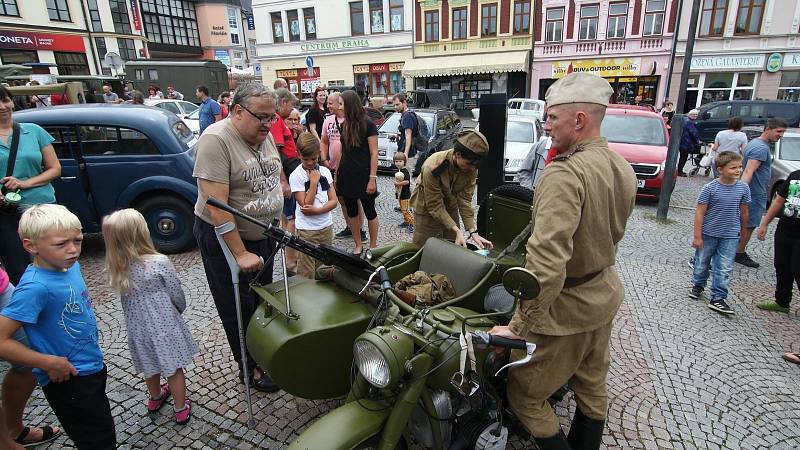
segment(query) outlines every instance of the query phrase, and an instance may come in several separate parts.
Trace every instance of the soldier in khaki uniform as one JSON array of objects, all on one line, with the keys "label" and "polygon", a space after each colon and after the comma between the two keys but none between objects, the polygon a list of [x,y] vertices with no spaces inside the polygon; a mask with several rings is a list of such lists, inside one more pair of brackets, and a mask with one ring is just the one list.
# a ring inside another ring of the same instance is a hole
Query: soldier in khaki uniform
[{"label": "soldier in khaki uniform", "polygon": [[[533,212],[535,226],[528,242],[526,268],[532,271],[540,281],[542,289],[538,299],[521,303],[508,327],[495,327],[491,333],[511,338],[522,338],[537,344],[537,350],[530,364],[511,370],[509,375],[508,398],[512,409],[535,439],[540,449],[598,449],[601,442],[608,403],[606,379],[610,363],[610,338],[613,320],[624,296],[624,290],[615,268],[615,247],[622,238],[635,201],[636,177],[629,163],[610,149],[600,134],[600,128],[612,89],[607,81],[593,74],[573,73],[554,83],[545,96],[548,107],[545,127],[558,154],[544,171],[537,189]],[[577,407],[568,438],[564,436],[557,417],[546,399],[567,382],[575,394]]]},{"label": "soldier in khaki uniform", "polygon": [[[455,241],[457,245],[466,246],[466,239],[471,238],[478,248],[492,248],[491,242],[481,237],[476,230],[472,200],[476,182],[477,165],[488,152],[488,141],[480,132],[472,130],[460,132],[452,149],[435,153],[425,161],[410,200],[414,213],[414,226],[413,243],[422,246],[429,237],[440,237]],[[467,231],[466,238],[459,225],[459,215]]]}]

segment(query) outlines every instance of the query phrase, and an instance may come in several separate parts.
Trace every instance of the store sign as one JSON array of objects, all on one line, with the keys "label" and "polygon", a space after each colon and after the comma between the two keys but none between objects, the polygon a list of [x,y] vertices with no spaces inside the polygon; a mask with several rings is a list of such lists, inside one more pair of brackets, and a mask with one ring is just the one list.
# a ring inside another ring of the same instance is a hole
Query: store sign
[{"label": "store sign", "polygon": [[286,79],[291,78],[297,78],[298,74],[297,70],[295,69],[287,69],[285,70],[277,70],[276,73],[277,78],[282,78]]},{"label": "store sign", "polygon": [[370,66],[368,65],[356,65],[358,66],[353,66],[353,72],[357,74],[362,73],[369,73]]},{"label": "store sign", "polygon": [[138,0],[130,0],[130,5],[132,13],[132,17],[135,30],[141,30],[142,28],[140,15],[139,13]]},{"label": "store sign", "polygon": [[19,49],[42,50],[64,51],[75,52],[85,52],[84,40],[82,36],[70,35],[64,35],[44,33],[35,33],[16,31],[0,31],[0,49]]},{"label": "store sign", "polygon": [[692,58],[691,70],[694,71],[724,69],[764,69],[766,56],[763,53],[758,55],[719,55],[697,56]]},{"label": "store sign", "polygon": [[358,48],[370,47],[369,39],[340,39],[338,40],[334,40],[323,42],[309,42],[301,44],[301,52],[337,51]]},{"label": "store sign", "polygon": [[404,67],[404,63],[392,63],[390,64],[389,65],[389,71],[392,72],[397,72],[402,71],[403,67]]},{"label": "store sign", "polygon": [[248,30],[255,30],[255,26],[254,17],[252,14],[248,14],[246,17],[247,25],[248,26]]},{"label": "store sign", "polygon": [[230,56],[227,50],[214,50],[214,55],[215,59],[229,67],[231,66]]},{"label": "store sign", "polygon": [[783,55],[780,53],[772,53],[767,60],[766,70],[771,73],[777,72],[781,69],[783,61]]},{"label": "store sign", "polygon": [[370,66],[370,71],[373,72],[383,72],[387,71],[388,67],[388,64],[374,64]]},{"label": "store sign", "polygon": [[552,67],[552,78],[560,78],[572,72],[583,72],[592,73],[602,77],[627,76],[636,76],[640,75],[641,65],[641,58],[609,58],[605,59],[571,60],[553,62]]},{"label": "store sign", "polygon": [[784,68],[789,67],[800,67],[800,53],[788,53],[784,55],[783,66]]}]

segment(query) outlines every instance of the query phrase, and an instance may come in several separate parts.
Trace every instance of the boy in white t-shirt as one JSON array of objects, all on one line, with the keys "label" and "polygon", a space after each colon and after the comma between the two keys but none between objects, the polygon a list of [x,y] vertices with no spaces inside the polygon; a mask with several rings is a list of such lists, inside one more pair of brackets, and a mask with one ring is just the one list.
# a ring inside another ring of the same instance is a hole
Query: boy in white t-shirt
[{"label": "boy in white t-shirt", "polygon": [[[331,212],[337,205],[337,199],[333,183],[333,178],[329,169],[318,164],[320,153],[320,142],[311,132],[304,132],[298,137],[297,148],[302,163],[290,175],[289,182],[292,193],[296,198],[295,224],[297,235],[301,238],[317,244],[331,244],[333,240],[332,219]],[[315,271],[320,263],[311,256],[302,253],[298,256],[297,267],[297,274],[314,280]]]}]

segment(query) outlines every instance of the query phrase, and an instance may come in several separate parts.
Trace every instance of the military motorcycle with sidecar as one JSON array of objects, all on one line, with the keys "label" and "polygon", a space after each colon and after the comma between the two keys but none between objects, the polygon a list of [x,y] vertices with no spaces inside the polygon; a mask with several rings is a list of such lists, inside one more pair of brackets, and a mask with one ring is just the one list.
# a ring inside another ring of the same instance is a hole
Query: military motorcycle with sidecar
[{"label": "military motorcycle with sidecar", "polygon": [[[489,192],[478,213],[479,228],[496,246],[487,256],[439,239],[429,239],[421,249],[411,243],[399,243],[374,249],[367,259],[352,256],[332,247],[312,245],[271,225],[261,223],[212,199],[209,203],[258,224],[282,246],[288,246],[316,257],[332,267],[320,269],[327,279],[310,280],[297,275],[268,285],[251,284],[261,302],[247,327],[247,347],[253,357],[287,393],[307,399],[321,399],[347,396],[343,405],[320,418],[300,435],[290,449],[405,448],[410,442],[432,449],[504,448],[508,435],[507,422],[513,419],[505,405],[505,368],[510,352],[496,353],[492,347],[514,348],[526,353],[520,364],[529,361],[536,346],[532,343],[500,339],[487,334],[494,325],[507,323],[515,308],[515,298],[532,299],[539,293],[536,279],[523,269],[526,242],[531,230],[531,191],[517,186],[506,185]],[[392,289],[392,283],[418,270],[446,275],[454,286],[455,298],[434,306],[418,308],[403,301]]]}]

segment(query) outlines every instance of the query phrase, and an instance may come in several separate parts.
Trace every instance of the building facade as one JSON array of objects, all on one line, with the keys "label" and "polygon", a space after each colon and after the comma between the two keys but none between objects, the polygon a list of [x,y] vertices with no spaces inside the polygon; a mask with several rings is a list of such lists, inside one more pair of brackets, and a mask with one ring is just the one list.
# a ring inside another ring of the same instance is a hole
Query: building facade
[{"label": "building facade", "polygon": [[[797,35],[800,30],[800,0],[702,0],[689,78],[687,83],[686,110],[717,100],[758,99],[797,101],[800,94],[800,40]],[[682,14],[675,67],[672,79],[671,92],[678,92],[680,74],[683,64],[692,4],[685,4]]]},{"label": "building facade", "polygon": [[200,2],[196,5],[203,59],[216,59],[232,68],[243,69],[248,66],[247,39],[246,33],[247,25],[239,0],[226,0],[215,2]]},{"label": "building facade", "polygon": [[117,53],[125,60],[144,58],[148,53],[141,12],[138,5],[139,0],[0,0],[0,64],[55,63],[53,73],[64,75],[116,75],[117,71],[106,64],[104,57],[109,52]]},{"label": "building facade", "polygon": [[511,97],[527,97],[530,92],[530,57],[532,44],[534,0],[415,0],[413,60],[406,64],[402,75],[412,79],[416,88],[450,89],[454,108],[462,113],[478,106],[480,96],[486,93],[504,93]]},{"label": "building facade", "polygon": [[613,87],[612,103],[631,104],[640,102],[661,106],[666,95],[673,39],[678,17],[679,0],[537,0],[535,6],[534,43],[531,96],[544,99],[547,90],[556,80],[573,71],[584,71],[597,74],[607,79]]},{"label": "building facade", "polygon": [[261,73],[264,84],[271,85],[277,77],[286,79],[292,91],[299,95],[309,96],[318,84],[330,86],[353,86],[371,96],[388,96],[406,89],[402,73],[404,65],[411,58],[412,0],[328,0],[324,2],[309,0],[254,0],[252,7],[255,22],[257,46],[255,60],[256,73]]}]

